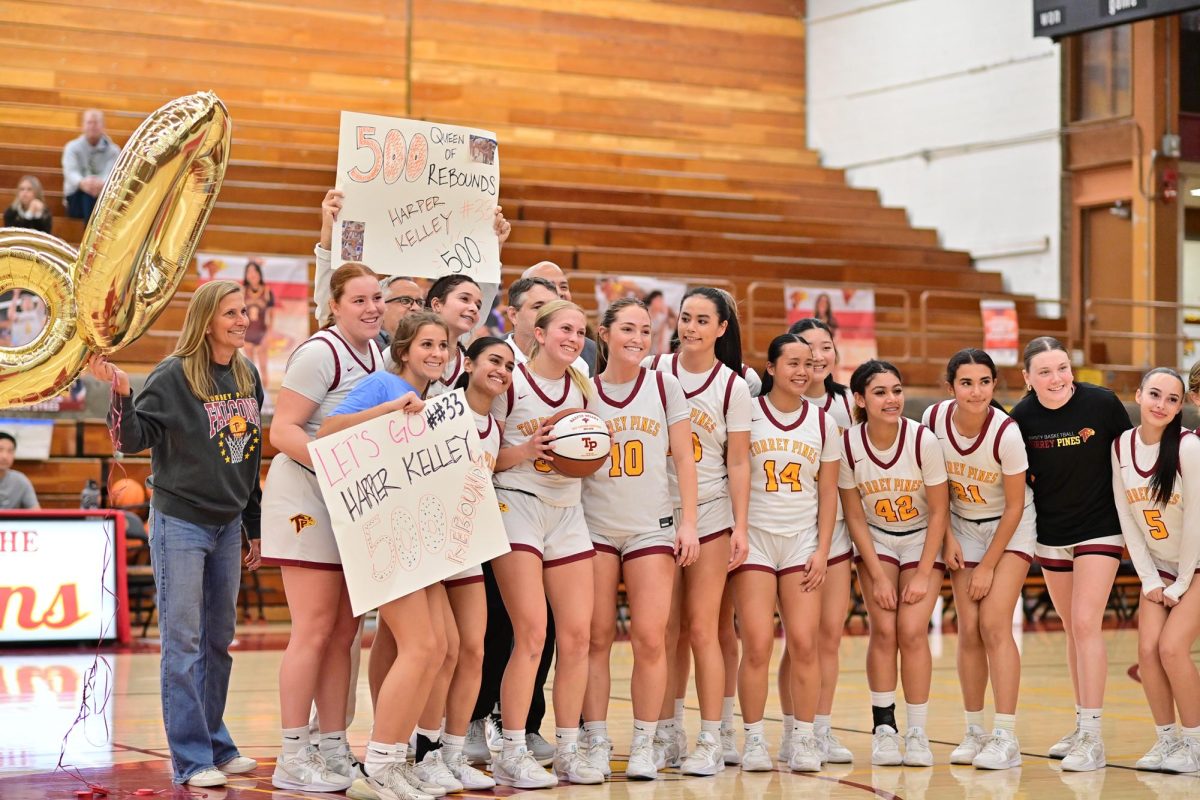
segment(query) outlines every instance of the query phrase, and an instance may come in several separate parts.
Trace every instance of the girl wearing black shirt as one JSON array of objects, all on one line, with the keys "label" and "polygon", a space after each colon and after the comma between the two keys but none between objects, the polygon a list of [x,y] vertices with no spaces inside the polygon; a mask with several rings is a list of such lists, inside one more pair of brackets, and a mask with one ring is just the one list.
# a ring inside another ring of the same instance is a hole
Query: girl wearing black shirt
[{"label": "girl wearing black shirt", "polygon": [[1037,556],[1050,594],[1067,636],[1067,656],[1076,700],[1077,728],[1050,748],[1049,756],[1063,759],[1064,771],[1091,771],[1105,766],[1105,750],[1099,731],[1108,661],[1100,627],[1122,553],[1123,539],[1111,489],[1112,479],[1110,453],[1113,440],[1132,425],[1125,407],[1111,390],[1074,381],[1068,354],[1062,344],[1051,337],[1038,337],[1025,348],[1023,376],[1030,391],[1011,411],[1024,436],[1029,462],[1027,478],[1033,490],[1037,519]]}]

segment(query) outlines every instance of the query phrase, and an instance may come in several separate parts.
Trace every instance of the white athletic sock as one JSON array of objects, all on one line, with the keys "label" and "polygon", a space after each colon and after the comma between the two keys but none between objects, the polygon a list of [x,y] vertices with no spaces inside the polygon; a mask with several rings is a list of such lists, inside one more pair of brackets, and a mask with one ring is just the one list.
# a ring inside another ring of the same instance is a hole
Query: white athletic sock
[{"label": "white athletic sock", "polygon": [[502,757],[508,757],[515,756],[520,750],[526,746],[526,737],[524,729],[518,729],[514,730],[502,729]]},{"label": "white athletic sock", "polygon": [[818,713],[814,718],[813,723],[814,727],[814,731],[824,734],[829,732],[831,728],[832,716],[831,714],[823,715]]},{"label": "white athletic sock", "polygon": [[1081,717],[1082,709],[1078,704],[1075,705],[1076,729],[1080,728]]},{"label": "white athletic sock", "polygon": [[574,727],[561,728],[555,727],[555,736],[556,744],[559,749],[578,743],[578,728]]},{"label": "white athletic sock", "polygon": [[659,723],[656,721],[644,721],[635,719],[633,725],[633,734],[635,738],[640,735],[654,737]]},{"label": "white athletic sock", "polygon": [[678,729],[677,722],[673,719],[667,720],[659,720],[655,732],[656,737],[665,741],[669,741],[673,739]]},{"label": "white athletic sock", "polygon": [[793,715],[784,713],[782,723],[782,731],[785,738],[790,735],[793,729],[795,720]]},{"label": "white athletic sock", "polygon": [[443,758],[448,761],[454,756],[460,754],[465,744],[465,736],[456,736],[452,734],[446,733],[442,735],[443,751]]},{"label": "white athletic sock", "polygon": [[722,722],[728,725],[732,725],[734,714],[735,697],[724,697],[722,705]]},{"label": "white athletic sock", "polygon": [[1175,737],[1180,736],[1180,730],[1174,722],[1167,725],[1155,725],[1156,735],[1160,737],[1166,736]]},{"label": "white athletic sock", "polygon": [[965,710],[964,712],[966,723],[968,730],[973,728],[982,730],[984,728],[985,714],[984,709],[976,711]]},{"label": "white athletic sock", "polygon": [[884,708],[895,704],[896,691],[878,692],[871,691],[870,694],[871,705],[875,707]]},{"label": "white athletic sock", "polygon": [[1016,714],[1006,714],[996,713],[993,717],[993,725],[995,729],[1006,731],[1010,733],[1015,733]]},{"label": "white athletic sock", "polygon": [[794,722],[792,730],[795,735],[803,737],[812,737],[816,731],[816,727],[814,722],[810,722],[798,720]]},{"label": "white athletic sock", "polygon": [[684,724],[684,715],[685,711],[683,698],[676,698],[674,702],[674,720],[682,730]]},{"label": "white athletic sock", "polygon": [[609,738],[607,723],[604,719],[599,721],[584,722],[583,727],[584,732],[588,737],[597,736],[601,736],[605,738]]},{"label": "white athletic sock", "polygon": [[400,754],[401,746],[397,744],[387,744],[371,740],[367,745],[365,766],[368,776],[373,775],[394,761],[405,759],[407,752],[407,744],[403,748],[403,754]]},{"label": "white athletic sock", "polygon": [[1194,727],[1183,727],[1181,730],[1182,736],[1189,739],[1200,741],[1200,726],[1196,726]]},{"label": "white athletic sock", "polygon": [[721,720],[705,720],[701,719],[701,731],[711,733],[714,737],[719,739],[720,728],[721,724]]},{"label": "white athletic sock", "polygon": [[764,733],[764,724],[763,720],[751,723],[744,723],[744,731],[747,738],[754,736],[762,737]]},{"label": "white athletic sock", "polygon": [[1080,730],[1093,733],[1099,736],[1101,731],[1102,715],[1102,708],[1091,709],[1081,708],[1080,713]]},{"label": "white athletic sock", "polygon": [[299,754],[309,743],[309,729],[307,725],[303,725],[295,728],[286,728],[281,730],[283,758],[288,758]]},{"label": "white athletic sock", "polygon": [[915,728],[923,732],[927,726],[928,710],[928,702],[919,704],[906,703],[906,724],[910,730]]}]

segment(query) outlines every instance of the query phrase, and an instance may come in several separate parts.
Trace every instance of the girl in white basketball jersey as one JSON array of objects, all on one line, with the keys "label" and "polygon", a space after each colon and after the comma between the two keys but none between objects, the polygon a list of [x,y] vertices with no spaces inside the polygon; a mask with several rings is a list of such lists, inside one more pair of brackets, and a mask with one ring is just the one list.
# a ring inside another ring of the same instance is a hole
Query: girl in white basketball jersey
[{"label": "girl in white basketball jersey", "polygon": [[[292,622],[289,641],[280,666],[280,700],[283,752],[277,762],[272,782],[277,788],[336,792],[348,788],[357,771],[345,734],[352,646],[359,625],[351,610],[334,536],[307,449],[327,413],[337,406],[359,382],[382,367],[382,356],[374,342],[383,316],[382,296],[376,276],[362,264],[347,263],[332,274],[327,326],[296,348],[288,362],[270,430],[270,441],[281,453],[272,461],[263,492],[263,563],[280,566]],[[322,734],[319,750],[309,747],[308,720],[315,697]]]},{"label": "girl in white basketball jersey", "polygon": [[[1157,743],[1136,765],[1140,769],[1179,773],[1200,772],[1200,675],[1190,653],[1200,633],[1200,591],[1190,590],[1200,559],[1200,437],[1182,432],[1183,380],[1172,370],[1158,367],[1145,375],[1135,398],[1140,408],[1140,426],[1119,435],[1112,447],[1113,492],[1125,543],[1141,581],[1143,595],[1138,611],[1139,676],[1157,729]],[[1200,369],[1194,367],[1191,374],[1193,397],[1200,386]],[[1182,732],[1175,726],[1177,706]]]},{"label": "girl in white basketball jersey", "polygon": [[[535,346],[528,362],[517,367],[511,388],[493,405],[493,415],[503,426],[494,482],[512,551],[490,562],[512,623],[514,642],[501,687],[502,750],[494,762],[493,776],[499,784],[524,789],[547,788],[562,780],[572,783],[601,784],[605,776],[590,764],[578,747],[578,727],[587,681],[589,635],[593,594],[592,559],[594,551],[581,506],[581,481],[553,471],[548,421],[559,411],[587,406],[590,390],[586,378],[570,367],[582,350],[587,320],[578,305],[558,299],[543,306],[534,325]],[[553,703],[557,745],[552,774],[540,766],[526,747],[526,724],[531,695],[545,636],[547,599],[554,615],[557,644]]]},{"label": "girl in white basketball jersey", "polygon": [[[354,796],[378,796],[386,800],[416,800],[444,794],[447,790],[441,783],[442,775],[433,777],[406,762],[408,742],[438,670],[445,664],[447,651],[444,589],[439,582],[390,601],[378,608],[379,623],[388,627],[397,645],[397,654],[380,686],[376,704],[374,724],[366,752],[365,779],[356,780],[351,790]],[[417,414],[425,407],[421,398],[431,381],[441,375],[449,354],[448,329],[439,317],[426,311],[406,315],[400,322],[391,343],[392,369],[378,371],[363,381],[325,418],[318,435],[325,437],[396,410]]]},{"label": "girl in white basketball jersey", "polygon": [[450,391],[463,373],[466,354],[460,339],[478,326],[482,304],[482,293],[478,284],[467,275],[445,275],[435,281],[427,293],[426,308],[441,317],[451,333],[451,356],[441,376],[430,383],[426,396],[432,397]]},{"label": "girl in white basketball jersey", "polygon": [[[653,358],[652,367],[677,376],[691,407],[692,444],[698,479],[698,533],[701,545],[698,561],[683,572],[681,587],[674,599],[681,604],[680,619],[694,657],[702,727],[695,750],[683,760],[682,771],[692,775],[714,775],[726,766],[720,739],[725,666],[717,631],[726,574],[744,562],[747,550],[747,511],[749,496],[749,439],[751,400],[746,383],[738,374],[742,366],[740,336],[736,311],[724,293],[706,286],[689,289],[682,302],[677,330],[681,346],[675,354]],[[678,734],[683,701],[675,700],[675,716],[664,703],[656,738],[660,761],[674,765],[682,754]],[[677,668],[671,697],[681,689]],[[669,634],[668,653],[675,637]]]},{"label": "girl in white basketball jersey", "polygon": [[820,665],[817,656],[817,640],[821,617],[821,593],[837,514],[838,494],[837,483],[841,449],[834,420],[802,396],[811,379],[813,350],[801,337],[788,332],[770,342],[762,395],[756,401],[751,426],[751,494],[749,508],[749,554],[732,579],[743,650],[738,680],[746,743],[741,759],[742,771],[770,771],[774,765],[763,735],[769,664],[775,636],[775,605],[781,609],[787,642],[795,656],[790,671],[795,721],[793,730],[784,733],[793,739],[788,767],[797,771],[820,771],[822,759],[813,724],[821,689]]},{"label": "girl in white basketball jersey", "polygon": [[[823,761],[830,763],[851,763],[853,754],[832,734],[832,709],[840,668],[839,650],[851,595],[851,563],[852,547],[839,497],[835,524],[824,581],[821,585],[821,621],[817,644],[821,678],[821,687],[815,719],[815,732]],[[838,428],[838,437],[853,425],[851,413],[854,398],[848,387],[837,382],[832,375],[839,359],[832,331],[826,323],[815,318],[797,320],[789,329],[789,333],[801,335],[813,350],[812,375],[804,394],[806,400],[832,417]],[[786,763],[790,759],[791,733],[794,722],[789,673],[791,660],[786,644],[779,666],[778,690],[783,720],[783,734],[778,760]]]},{"label": "girl in white basketball jersey", "polygon": [[[1015,734],[1015,718],[1020,678],[1021,657],[1012,633],[1012,619],[1036,546],[1036,526],[1032,495],[1024,480],[1028,465],[1024,442],[1017,424],[992,400],[997,373],[991,357],[980,349],[963,349],[950,358],[945,378],[953,398],[927,408],[922,421],[939,437],[944,454],[950,492],[950,532],[943,549],[947,566],[951,568],[959,635],[957,664],[966,720],[966,732],[959,746],[951,753],[951,764],[972,764],[983,769],[1005,769],[1021,765],[1021,754]],[[995,704],[994,731],[989,737],[984,726],[984,696],[990,676]]]},{"label": "girl in white basketball jersey", "polygon": [[[925,730],[933,663],[927,637],[929,619],[942,584],[944,565],[938,561],[948,526],[949,506],[945,465],[939,441],[928,428],[903,417],[904,397],[899,370],[887,362],[872,359],[857,367],[851,378],[857,424],[843,435],[843,458],[838,479],[843,508],[856,553],[859,578],[870,621],[867,667],[873,718],[873,765],[931,766],[933,761]],[[902,754],[894,710],[898,654],[903,665],[907,731]]]},{"label": "girl in white basketball jersey", "polygon": [[[648,370],[639,365],[649,351],[652,327],[649,313],[640,299],[620,298],[607,307],[598,330],[600,374],[593,380],[596,391],[590,408],[607,422],[612,437],[611,462],[583,482],[584,512],[597,554],[592,563],[595,583],[587,691],[584,706],[585,745],[591,764],[607,774],[612,746],[606,722],[610,689],[610,657],[615,632],[618,583],[624,578],[633,619],[630,632],[634,658],[631,686],[635,727],[625,776],[646,781],[657,777],[653,746],[658,714],[666,694],[668,671],[665,643],[676,564],[686,568],[700,555],[696,530],[696,475],[692,449],[690,411],[678,380],[668,373]],[[667,472],[668,459],[674,464],[682,498],[680,524],[675,526]]]}]

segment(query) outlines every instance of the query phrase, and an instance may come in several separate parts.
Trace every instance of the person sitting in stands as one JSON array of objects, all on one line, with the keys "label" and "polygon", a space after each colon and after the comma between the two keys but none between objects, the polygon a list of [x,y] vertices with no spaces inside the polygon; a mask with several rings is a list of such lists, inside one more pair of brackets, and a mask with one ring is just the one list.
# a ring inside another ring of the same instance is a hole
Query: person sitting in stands
[{"label": "person sitting in stands", "polygon": [[0,509],[40,509],[37,497],[31,482],[23,473],[11,469],[15,459],[16,439],[9,433],[0,430]]},{"label": "person sitting in stands", "polygon": [[18,184],[16,197],[11,205],[4,211],[4,226],[28,228],[50,233],[52,225],[52,215],[45,202],[43,188],[38,178],[28,175],[21,178]]},{"label": "person sitting in stands", "polygon": [[68,217],[86,220],[90,218],[98,197],[120,153],[120,148],[104,133],[104,114],[96,109],[87,109],[82,116],[82,135],[68,143],[64,149],[62,161],[63,173],[63,194]]}]

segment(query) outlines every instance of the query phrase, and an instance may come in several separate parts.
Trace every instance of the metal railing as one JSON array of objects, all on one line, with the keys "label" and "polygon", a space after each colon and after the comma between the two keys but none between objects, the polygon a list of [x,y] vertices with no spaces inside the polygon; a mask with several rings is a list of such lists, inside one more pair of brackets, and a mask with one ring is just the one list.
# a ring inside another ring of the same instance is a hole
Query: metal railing
[{"label": "metal railing", "polygon": [[[979,301],[990,300],[1013,300],[1013,296],[999,293],[973,292],[964,290],[925,290],[920,294],[918,315],[921,343],[920,360],[924,362],[941,361],[941,356],[929,356],[929,337],[944,334],[963,334],[962,325],[932,322],[930,318],[930,300],[973,300],[977,309]],[[1045,304],[1057,306],[1060,312],[1059,319],[1065,320],[1065,330],[1054,328],[1042,328],[1029,324],[1028,318],[1019,320],[1019,329],[1021,341],[1041,336],[1052,336],[1062,341],[1069,351],[1073,348],[1074,342],[1070,332],[1069,315],[1070,301],[1035,298],[1028,302],[1037,306]],[[982,317],[980,317],[980,345],[982,348]]]},{"label": "metal railing", "polygon": [[[1120,373],[1139,373],[1156,366],[1179,366],[1185,345],[1192,340],[1183,329],[1185,317],[1190,311],[1200,314],[1200,305],[1168,301],[1088,298],[1084,305],[1083,347],[1086,358],[1090,358],[1094,346],[1103,340],[1115,340],[1144,344],[1144,348],[1133,348],[1146,351],[1141,358],[1133,357],[1141,363],[1089,363],[1095,369]],[[1140,327],[1144,330],[1114,330],[1101,328],[1097,325],[1094,312],[1101,307],[1128,309],[1131,320],[1130,327]],[[1153,363],[1153,345],[1159,343],[1174,343],[1175,352],[1167,364]],[[1173,312],[1174,319],[1171,332],[1155,332],[1145,328],[1152,328],[1162,312]],[[1141,316],[1141,325],[1134,325],[1133,318]]]}]

